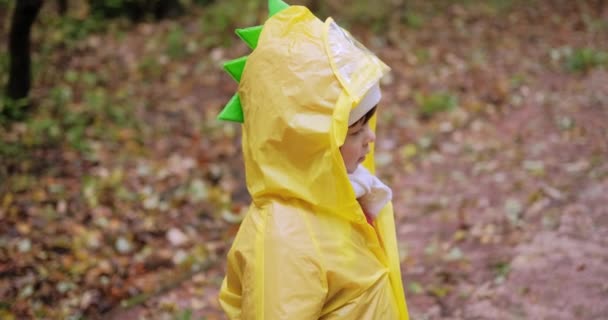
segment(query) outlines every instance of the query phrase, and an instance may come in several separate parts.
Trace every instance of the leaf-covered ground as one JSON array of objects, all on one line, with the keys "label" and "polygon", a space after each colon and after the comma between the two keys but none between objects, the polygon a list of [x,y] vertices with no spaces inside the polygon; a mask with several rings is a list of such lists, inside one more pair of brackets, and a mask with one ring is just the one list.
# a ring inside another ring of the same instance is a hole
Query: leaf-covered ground
[{"label": "leaf-covered ground", "polygon": [[[440,5],[440,10],[414,12],[377,34],[357,24],[354,33],[394,69],[385,81],[378,131],[377,156],[379,174],[393,189],[406,294],[413,319],[600,319],[608,315],[608,222],[607,218],[608,160],[608,7],[600,1],[458,2]],[[0,317],[8,319],[86,317],[168,319],[223,319],[217,303],[217,291],[223,275],[223,258],[249,200],[244,184],[238,126],[217,122],[214,117],[237,87],[220,69],[221,61],[247,54],[247,47],[237,42],[222,47],[208,31],[208,16],[200,10],[178,20],[124,27],[119,24],[107,32],[77,33],[87,26],[60,23],[43,15],[34,29],[36,78],[32,94],[38,106],[28,120],[1,128],[0,241]]]}]

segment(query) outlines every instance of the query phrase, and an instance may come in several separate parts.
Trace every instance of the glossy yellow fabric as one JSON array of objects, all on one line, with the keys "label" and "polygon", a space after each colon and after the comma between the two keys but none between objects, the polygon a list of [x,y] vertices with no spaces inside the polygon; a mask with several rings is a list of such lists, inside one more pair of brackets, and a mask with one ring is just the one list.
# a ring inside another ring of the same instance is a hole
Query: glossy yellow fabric
[{"label": "glossy yellow fabric", "polygon": [[[392,205],[386,205],[372,226],[367,223],[351,187],[339,149],[345,138],[349,113],[370,86],[388,71],[388,67],[345,33],[341,34],[331,19],[323,23],[304,7],[292,6],[276,14],[265,23],[258,45],[248,59],[240,82],[239,91],[244,111],[243,146],[247,185],[253,201],[228,254],[227,271],[220,293],[220,304],[230,319],[283,319],[296,320],[319,319],[408,319],[400,272]],[[365,165],[373,171],[373,153],[368,156]]]}]

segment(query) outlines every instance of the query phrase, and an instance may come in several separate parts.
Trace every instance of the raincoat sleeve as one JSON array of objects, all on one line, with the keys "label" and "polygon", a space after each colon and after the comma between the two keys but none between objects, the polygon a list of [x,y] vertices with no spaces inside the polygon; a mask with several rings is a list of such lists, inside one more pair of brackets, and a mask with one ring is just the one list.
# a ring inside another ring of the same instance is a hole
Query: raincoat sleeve
[{"label": "raincoat sleeve", "polygon": [[224,310],[230,319],[256,320],[273,319],[296,319],[300,320],[319,319],[327,294],[327,284],[312,237],[306,231],[305,222],[289,221],[276,221],[270,213],[263,218],[263,222],[257,225],[256,231],[252,233],[245,231],[244,234],[255,235],[254,237],[242,237],[236,241],[228,257],[227,273],[220,294],[220,301]]}]

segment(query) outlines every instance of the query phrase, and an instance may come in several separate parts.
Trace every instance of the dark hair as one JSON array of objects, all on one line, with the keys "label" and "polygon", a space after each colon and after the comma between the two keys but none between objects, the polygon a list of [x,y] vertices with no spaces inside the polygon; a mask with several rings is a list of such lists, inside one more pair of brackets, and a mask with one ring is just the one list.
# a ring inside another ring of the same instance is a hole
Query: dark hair
[{"label": "dark hair", "polygon": [[359,124],[366,124],[372,117],[374,115],[377,108],[377,105],[376,105],[366,113],[366,114],[356,121],[351,125],[348,127],[353,127]]}]

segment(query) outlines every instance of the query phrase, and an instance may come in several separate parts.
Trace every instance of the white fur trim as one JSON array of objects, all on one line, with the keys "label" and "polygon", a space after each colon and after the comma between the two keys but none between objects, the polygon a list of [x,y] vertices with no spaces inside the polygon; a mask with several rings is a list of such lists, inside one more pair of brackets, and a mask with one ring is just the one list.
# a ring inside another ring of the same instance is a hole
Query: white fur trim
[{"label": "white fur trim", "polygon": [[352,174],[349,174],[349,178],[355,192],[355,195],[364,212],[373,217],[377,217],[381,210],[392,198],[392,190],[362,166],[360,164]]}]

